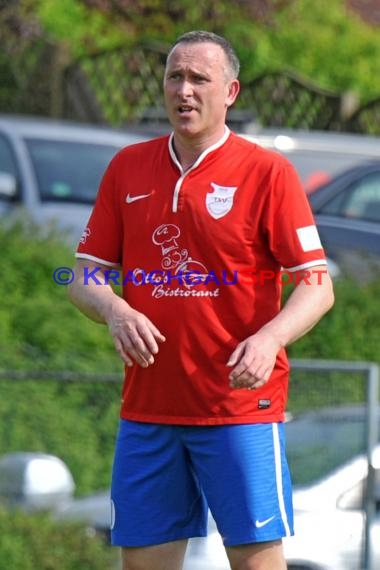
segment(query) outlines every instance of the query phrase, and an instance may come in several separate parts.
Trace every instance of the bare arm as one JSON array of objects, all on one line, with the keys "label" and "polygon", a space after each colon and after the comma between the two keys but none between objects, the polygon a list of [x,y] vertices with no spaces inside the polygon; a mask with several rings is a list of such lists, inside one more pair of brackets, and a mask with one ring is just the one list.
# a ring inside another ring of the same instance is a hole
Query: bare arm
[{"label": "bare arm", "polygon": [[302,281],[297,285],[279,314],[266,324],[257,332],[238,344],[227,363],[232,369],[229,377],[231,388],[259,388],[268,381],[275,364],[277,354],[281,348],[290,344],[308,332],[334,304],[334,297],[332,283],[325,266],[316,266],[306,281]]},{"label": "bare arm", "polygon": [[[153,323],[143,314],[132,308],[127,302],[114,292],[111,286],[107,281],[105,272],[111,268],[86,260],[79,260],[74,268],[75,277],[68,290],[70,300],[85,315],[96,322],[107,324],[114,341],[117,351],[127,366],[132,366],[134,361],[144,368],[154,363],[154,355],[158,353],[159,343],[164,342],[165,338]],[[95,279],[87,276],[95,271]]]}]

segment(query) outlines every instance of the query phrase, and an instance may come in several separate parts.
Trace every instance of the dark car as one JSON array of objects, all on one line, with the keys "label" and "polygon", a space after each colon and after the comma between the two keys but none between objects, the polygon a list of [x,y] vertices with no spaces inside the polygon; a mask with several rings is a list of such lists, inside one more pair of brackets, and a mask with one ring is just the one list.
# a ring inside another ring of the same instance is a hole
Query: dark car
[{"label": "dark car", "polygon": [[380,161],[375,160],[350,168],[320,187],[308,197],[314,213],[321,239],[328,256],[337,262],[343,272],[347,272],[353,277],[363,280],[374,274],[378,274],[380,270]]}]

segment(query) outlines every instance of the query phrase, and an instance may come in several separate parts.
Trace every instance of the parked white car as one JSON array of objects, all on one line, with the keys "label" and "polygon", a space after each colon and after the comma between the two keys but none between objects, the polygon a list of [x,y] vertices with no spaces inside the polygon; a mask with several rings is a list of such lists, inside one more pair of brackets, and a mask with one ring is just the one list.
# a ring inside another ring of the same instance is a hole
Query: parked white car
[{"label": "parked white car", "polygon": [[113,156],[123,147],[150,138],[142,132],[122,131],[111,128],[37,118],[0,115],[0,216],[6,219],[25,214],[39,226],[53,225],[67,233],[68,238],[73,244],[78,242],[90,214],[102,175]]}]

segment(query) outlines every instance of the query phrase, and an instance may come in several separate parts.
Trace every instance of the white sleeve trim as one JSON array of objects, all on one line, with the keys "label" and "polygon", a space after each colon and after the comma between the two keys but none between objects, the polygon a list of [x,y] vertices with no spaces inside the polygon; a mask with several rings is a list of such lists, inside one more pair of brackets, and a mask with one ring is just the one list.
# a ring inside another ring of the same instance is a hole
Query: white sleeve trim
[{"label": "white sleeve trim", "polygon": [[79,259],[85,259],[87,260],[92,261],[111,267],[118,267],[121,265],[118,263],[116,263],[105,260],[91,255],[79,252],[75,252],[75,257]]},{"label": "white sleeve trim", "polygon": [[291,272],[306,269],[317,266],[322,265],[328,266],[327,265],[327,260],[325,259],[321,259],[319,260],[315,260],[296,266],[288,268],[283,268],[284,271],[288,271]]}]

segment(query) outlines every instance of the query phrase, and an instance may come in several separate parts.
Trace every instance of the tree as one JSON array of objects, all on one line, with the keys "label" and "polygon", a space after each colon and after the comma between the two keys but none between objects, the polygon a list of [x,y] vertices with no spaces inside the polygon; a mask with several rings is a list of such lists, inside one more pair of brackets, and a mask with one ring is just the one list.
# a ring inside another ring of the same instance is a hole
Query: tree
[{"label": "tree", "polygon": [[[90,8],[95,8],[109,14],[114,14],[127,20],[131,19],[135,16],[151,16],[155,13],[164,11],[174,19],[187,13],[190,3],[183,1],[180,3],[176,4],[169,0],[146,0],[137,4],[134,0],[80,0]],[[234,4],[243,11],[245,10],[257,20],[267,21],[273,13],[290,4],[294,0],[235,0]],[[206,7],[198,5],[196,9],[200,18],[204,17],[208,18],[218,17],[220,13],[221,4],[220,0],[209,0]]]},{"label": "tree", "polygon": [[206,3],[197,3],[192,0],[183,0],[177,3],[170,0],[146,0],[137,3],[133,0],[79,0],[89,8],[98,10],[113,19],[122,20],[124,24],[135,26],[139,30],[146,28],[159,28],[166,31],[180,22],[205,22],[209,27],[211,23],[214,30],[219,30],[229,22],[232,15],[238,16],[242,21],[246,16],[255,21],[271,25],[273,15],[277,12],[291,4],[295,0],[236,0],[232,3],[218,0],[210,0]]}]

